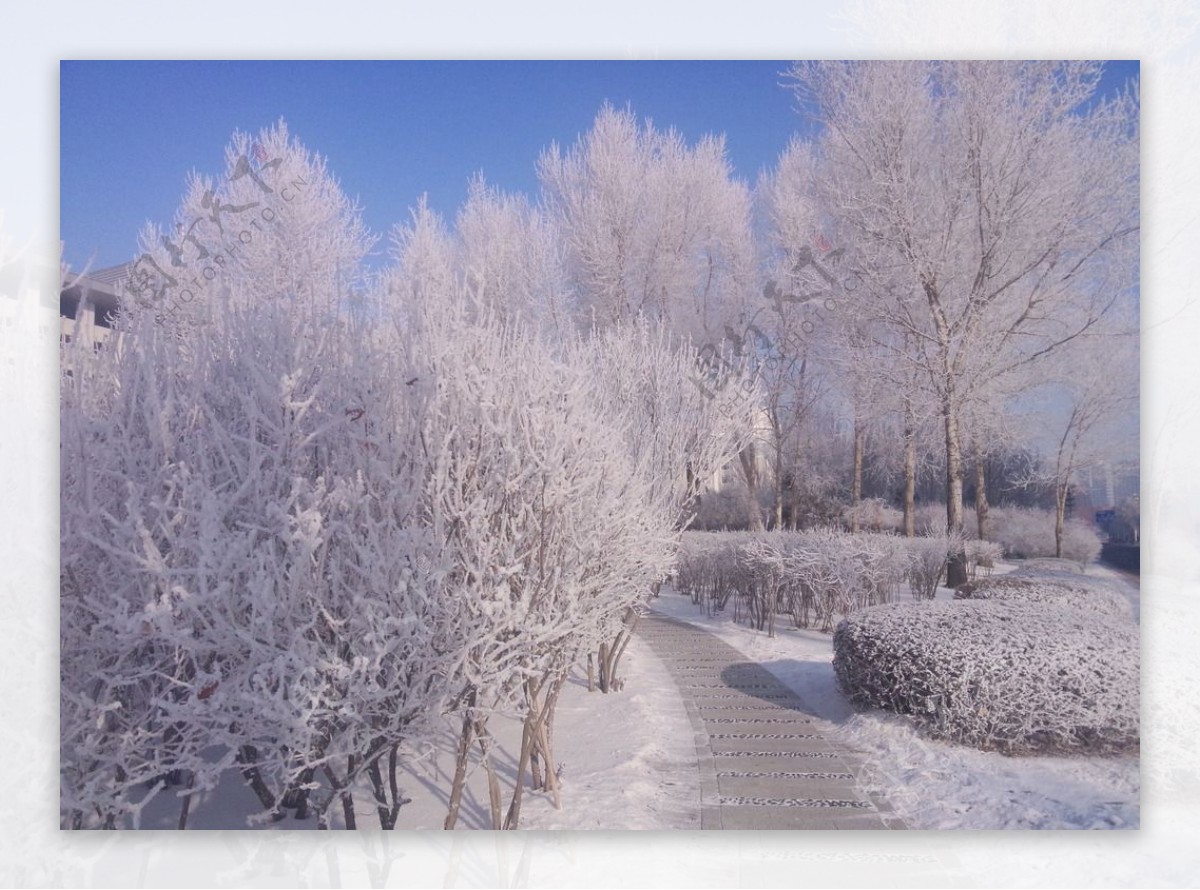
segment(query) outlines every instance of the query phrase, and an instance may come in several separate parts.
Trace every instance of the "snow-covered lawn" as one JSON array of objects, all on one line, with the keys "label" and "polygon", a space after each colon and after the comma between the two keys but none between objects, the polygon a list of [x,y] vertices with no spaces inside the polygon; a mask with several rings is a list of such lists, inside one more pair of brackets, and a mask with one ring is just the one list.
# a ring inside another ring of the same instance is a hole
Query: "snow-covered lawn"
[{"label": "snow-covered lawn", "polygon": [[[923,739],[903,717],[879,711],[856,713],[838,690],[832,668],[832,636],[820,632],[789,627],[782,615],[774,638],[734,622],[724,614],[710,619],[686,597],[666,589],[652,604],[654,610],[708,629],[751,660],[758,662],[794,690],[815,714],[834,723],[840,740],[867,755],[863,779],[867,789],[884,796],[913,829],[999,829],[1138,828],[1140,819],[1139,800],[1140,784],[1139,757],[1011,757]],[[1121,584],[1137,611],[1137,589],[1118,573],[1092,566],[1088,573],[1107,576]],[[937,598],[952,598],[952,592],[942,587]]]}]

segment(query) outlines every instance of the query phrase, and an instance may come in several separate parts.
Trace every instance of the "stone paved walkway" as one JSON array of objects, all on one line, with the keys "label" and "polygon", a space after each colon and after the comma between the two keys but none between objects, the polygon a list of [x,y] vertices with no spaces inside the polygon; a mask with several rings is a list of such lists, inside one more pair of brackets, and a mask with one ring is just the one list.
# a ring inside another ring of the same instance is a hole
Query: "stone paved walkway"
[{"label": "stone paved walkway", "polygon": [[906,827],[884,802],[869,797],[856,788],[855,771],[862,759],[829,739],[829,725],[805,710],[799,698],[770,673],[706,631],[675,619],[651,613],[643,618],[637,632],[668,667],[676,683],[692,723],[701,776],[701,828],[708,829],[899,829]]}]

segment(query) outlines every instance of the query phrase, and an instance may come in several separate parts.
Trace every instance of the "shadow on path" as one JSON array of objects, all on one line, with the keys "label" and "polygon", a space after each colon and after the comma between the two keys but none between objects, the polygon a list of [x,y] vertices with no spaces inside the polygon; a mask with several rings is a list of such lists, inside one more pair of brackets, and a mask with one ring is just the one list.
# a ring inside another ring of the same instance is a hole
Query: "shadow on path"
[{"label": "shadow on path", "polygon": [[[651,613],[643,619],[638,632],[667,667],[681,695],[693,727],[701,779],[701,823],[703,828],[744,829],[893,829],[906,827],[885,803],[859,791],[856,780],[857,755],[831,738],[832,724],[822,719],[788,686],[760,664],[746,660],[737,650],[700,628],[672,618]],[[824,670],[796,663],[789,671]]]}]

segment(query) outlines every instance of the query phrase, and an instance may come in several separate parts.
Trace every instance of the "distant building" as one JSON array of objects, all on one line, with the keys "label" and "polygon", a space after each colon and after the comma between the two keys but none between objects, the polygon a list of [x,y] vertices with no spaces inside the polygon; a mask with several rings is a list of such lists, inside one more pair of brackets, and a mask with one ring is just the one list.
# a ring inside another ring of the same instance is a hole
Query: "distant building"
[{"label": "distant building", "polygon": [[64,374],[74,374],[74,357],[78,355],[77,349],[65,349],[68,345],[82,346],[96,352],[110,346],[114,336],[113,321],[119,309],[122,288],[129,275],[130,262],[85,274],[64,274],[60,292],[60,342]]},{"label": "distant building", "polygon": [[1138,496],[1140,491],[1140,464],[1136,461],[1104,462],[1084,469],[1076,475],[1078,484],[1095,510],[1108,510],[1113,509],[1132,497]]}]

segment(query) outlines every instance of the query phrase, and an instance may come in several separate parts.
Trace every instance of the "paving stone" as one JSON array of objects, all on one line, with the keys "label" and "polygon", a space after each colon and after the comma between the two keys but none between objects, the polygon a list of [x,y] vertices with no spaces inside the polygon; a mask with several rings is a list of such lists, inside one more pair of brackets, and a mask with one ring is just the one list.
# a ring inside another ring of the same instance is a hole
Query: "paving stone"
[{"label": "paving stone", "polygon": [[805,757],[816,754],[832,753],[836,756],[838,749],[834,744],[823,738],[783,740],[754,740],[714,739],[710,738],[709,746],[714,757],[723,758],[731,757],[740,759],[751,758]]},{"label": "paving stone", "polygon": [[737,779],[718,776],[718,799],[778,800],[797,800],[850,801],[860,809],[875,811],[873,803],[859,794],[853,780],[836,781]]}]

